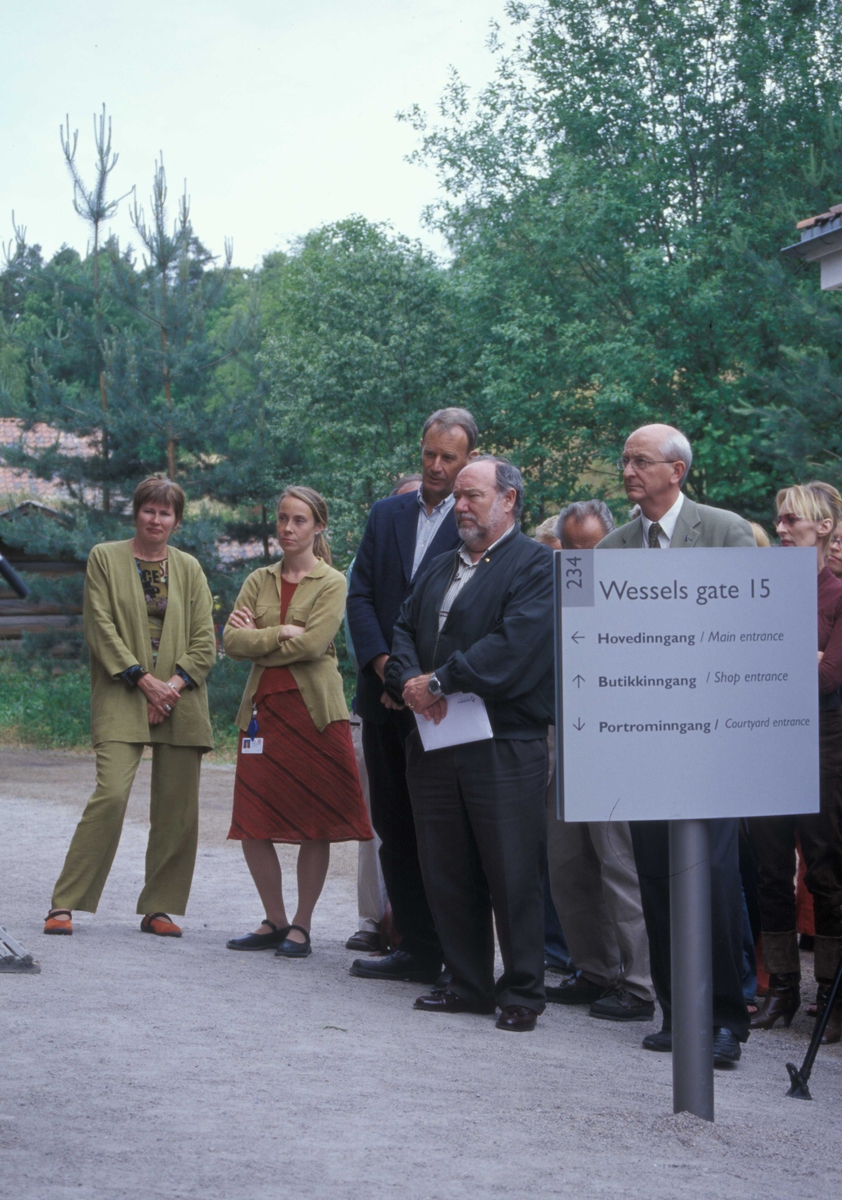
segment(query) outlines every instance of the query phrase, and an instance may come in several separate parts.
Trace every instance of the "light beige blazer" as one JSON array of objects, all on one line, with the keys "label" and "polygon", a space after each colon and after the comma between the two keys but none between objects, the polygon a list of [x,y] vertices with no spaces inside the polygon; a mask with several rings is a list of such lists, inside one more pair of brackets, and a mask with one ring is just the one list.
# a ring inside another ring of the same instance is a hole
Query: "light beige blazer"
[{"label": "light beige blazer", "polygon": [[[108,741],[195,746],[210,750],[213,746],[205,680],[216,658],[211,595],[202,567],[194,557],[169,545],[168,550],[168,599],[156,667],[152,662],[152,650],[144,594],[129,540],[95,545],[88,558],[83,611],[83,629],[90,652],[91,676],[91,729],[93,746]],[[198,686],[193,691],[185,688],[170,718],[150,728],[147,717],[147,700],[141,689],[129,687],[120,677],[122,671],[138,663],[160,680],[169,680],[178,664]]]},{"label": "light beige blazer", "polygon": [[281,562],[255,570],[245,581],[236,601],[235,608],[248,607],[255,615],[257,629],[237,629],[226,623],[223,638],[224,652],[234,660],[251,659],[252,665],[236,720],[238,727],[246,731],[252,712],[253,700],[264,668],[286,665],[291,671],[316,726],[321,732],[330,722],[349,719],[333,639],[343,619],[346,593],[346,577],[319,559],[312,571],[300,581],[286,615],[285,623],[303,626],[305,633],[279,643],[276,635],[280,626],[281,580]]}]

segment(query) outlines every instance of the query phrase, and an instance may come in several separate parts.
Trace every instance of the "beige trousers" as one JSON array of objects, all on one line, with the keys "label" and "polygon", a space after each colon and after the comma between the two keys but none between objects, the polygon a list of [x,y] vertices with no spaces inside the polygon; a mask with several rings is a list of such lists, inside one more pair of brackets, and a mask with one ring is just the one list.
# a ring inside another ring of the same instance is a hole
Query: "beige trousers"
[{"label": "beige trousers", "polygon": [[[139,897],[136,912],[144,914],[159,911],[180,915],[185,912],[194,870],[198,835],[198,794],[202,751],[199,747],[153,744],[149,837],[146,856],[145,885]],[[74,834],[52,898],[52,907],[95,912],[119,843],[129,796],[144,747],[143,743],[105,742],[96,747],[96,785]]]},{"label": "beige trousers", "polygon": [[628,822],[563,822],[556,818],[556,784],[554,767],[547,790],[548,860],[551,893],[574,966],[590,980],[606,988],[621,982],[641,1000],[655,1000],[650,972],[649,949]]},{"label": "beige trousers", "polygon": [[[359,931],[378,932],[385,911],[387,896],[379,858],[380,839],[376,834],[372,840],[358,843],[358,878],[357,883],[358,905],[358,927]],[[353,742],[360,780],[367,810],[370,818],[370,796],[367,771],[362,746],[362,721],[352,713],[350,721]]]}]

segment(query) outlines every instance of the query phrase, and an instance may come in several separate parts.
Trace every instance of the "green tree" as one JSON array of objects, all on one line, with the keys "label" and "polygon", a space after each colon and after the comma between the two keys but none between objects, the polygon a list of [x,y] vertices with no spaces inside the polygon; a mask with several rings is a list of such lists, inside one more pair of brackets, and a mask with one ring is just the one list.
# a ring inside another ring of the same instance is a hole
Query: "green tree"
[{"label": "green tree", "polygon": [[[509,51],[496,42],[498,75],[474,104],[457,77],[444,98],[438,126],[410,113],[422,137],[419,155],[437,164],[445,195],[429,219],[447,234],[454,254],[454,271],[466,299],[490,422],[528,474],[533,517],[578,493],[618,494],[616,477],[607,470],[630,426],[663,419],[685,428],[698,454],[687,487],[696,498],[763,516],[786,448],[782,441],[773,462],[758,435],[757,410],[767,404],[773,380],[785,408],[796,378],[782,346],[810,359],[814,337],[792,296],[801,286],[788,267],[772,267],[797,218],[822,210],[842,193],[839,123],[842,95],[842,32],[836,3],[809,0],[545,0],[508,6],[519,34]],[[814,284],[808,305],[838,320],[839,299],[816,297]],[[814,419],[801,408],[805,428]]]},{"label": "green tree", "polygon": [[278,482],[303,481],[323,492],[330,506],[333,547],[339,561],[346,563],[355,550],[370,504],[389,491],[395,476],[417,465],[419,433],[425,418],[434,408],[466,401],[458,334],[444,271],[418,244],[356,217],[315,230],[299,241],[277,266],[270,296],[265,298],[268,333],[261,360],[269,389],[272,427],[284,468]]}]

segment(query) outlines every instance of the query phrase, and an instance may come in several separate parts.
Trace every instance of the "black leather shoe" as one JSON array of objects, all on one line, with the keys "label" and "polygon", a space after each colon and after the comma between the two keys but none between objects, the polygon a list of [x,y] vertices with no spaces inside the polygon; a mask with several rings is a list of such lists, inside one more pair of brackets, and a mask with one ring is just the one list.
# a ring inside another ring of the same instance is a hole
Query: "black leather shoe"
[{"label": "black leather shoe", "polygon": [[492,1000],[484,1002],[464,998],[449,989],[445,988],[417,998],[414,1003],[414,1009],[427,1012],[491,1014],[496,1011],[496,1002]]},{"label": "black leather shoe", "polygon": [[538,1017],[544,1009],[536,1010],[520,1005],[509,1005],[503,1007],[496,1023],[496,1028],[509,1031],[531,1031],[535,1029]]},{"label": "black leather shoe", "polygon": [[713,1033],[713,1062],[715,1067],[729,1066],[738,1062],[741,1057],[741,1045],[735,1035],[728,1029],[724,1027],[715,1027]]},{"label": "black leather shoe", "polygon": [[607,992],[598,1000],[590,1005],[589,1016],[601,1019],[624,1022],[649,1021],[654,1018],[655,1005],[653,1001],[646,1001],[637,996],[624,987],[618,985]]},{"label": "black leather shoe", "polygon": [[438,980],[441,972],[441,962],[425,963],[407,952],[397,950],[386,956],[354,960],[350,970],[351,974],[358,977],[433,984]]},{"label": "black leather shoe", "polygon": [[571,976],[558,986],[546,987],[547,1000],[554,1003],[573,1005],[591,1005],[605,994],[606,988],[589,980],[581,971],[577,970]]},{"label": "black leather shoe", "polygon": [[278,946],[286,939],[290,926],[280,927],[275,926],[271,921],[264,920],[263,924],[270,927],[271,932],[265,934],[253,933],[237,938],[230,939],[226,944],[227,948],[234,950],[253,951],[272,949]]},{"label": "black leather shoe", "polygon": [[372,931],[361,930],[354,933],[347,941],[345,945],[346,949],[364,952],[375,953],[379,952],[381,945],[380,934]]},{"label": "black leather shoe", "polygon": [[672,1035],[671,1030],[662,1029],[659,1031],[646,1035],[642,1041],[642,1047],[651,1051],[671,1053],[672,1049]]},{"label": "black leather shoe", "polygon": [[289,930],[296,930],[304,935],[306,940],[302,942],[291,940],[288,937],[276,948],[275,955],[287,958],[301,958],[309,956],[312,952],[310,937],[309,932],[301,926],[293,924],[289,928]]}]

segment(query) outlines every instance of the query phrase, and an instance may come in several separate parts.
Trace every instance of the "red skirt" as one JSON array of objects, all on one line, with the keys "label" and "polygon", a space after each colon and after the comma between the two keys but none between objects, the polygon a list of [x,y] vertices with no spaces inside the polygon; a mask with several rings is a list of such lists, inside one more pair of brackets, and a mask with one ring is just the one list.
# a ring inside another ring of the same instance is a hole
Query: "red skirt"
[{"label": "red skirt", "polygon": [[258,706],[259,737],[263,738],[263,754],[242,754],[242,732],[239,740],[232,821],[228,838],[236,840],[264,840],[296,844],[309,840],[352,841],[372,840],[373,835],[362,794],[348,720],[331,722],[321,733],[317,729],[297,688],[261,696]]}]

